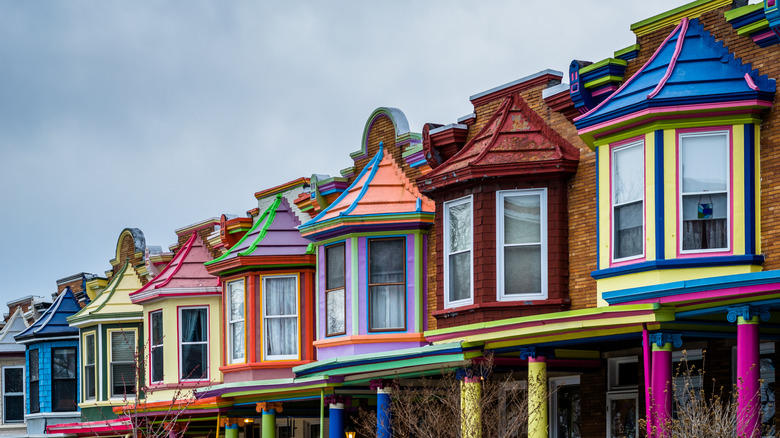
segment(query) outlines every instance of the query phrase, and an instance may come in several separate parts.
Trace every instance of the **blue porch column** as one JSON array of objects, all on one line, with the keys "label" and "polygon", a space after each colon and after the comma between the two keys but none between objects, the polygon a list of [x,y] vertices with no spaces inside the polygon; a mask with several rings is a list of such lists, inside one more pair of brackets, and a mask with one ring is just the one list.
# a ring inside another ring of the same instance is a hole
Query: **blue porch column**
[{"label": "blue porch column", "polygon": [[371,389],[377,391],[377,438],[391,438],[392,434],[391,419],[392,421],[391,406],[391,401],[390,397],[391,391],[390,382],[382,380],[372,380],[370,384]]}]

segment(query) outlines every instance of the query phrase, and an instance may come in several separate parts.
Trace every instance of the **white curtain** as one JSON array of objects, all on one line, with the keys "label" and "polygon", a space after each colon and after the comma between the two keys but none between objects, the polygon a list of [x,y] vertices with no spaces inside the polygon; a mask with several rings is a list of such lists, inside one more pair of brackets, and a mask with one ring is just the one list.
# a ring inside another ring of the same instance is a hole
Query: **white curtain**
[{"label": "white curtain", "polygon": [[406,307],[404,303],[405,286],[401,285],[383,285],[370,287],[371,297],[371,329],[395,329],[404,328],[404,320]]},{"label": "white curtain", "polygon": [[297,277],[286,277],[270,278],[266,277],[264,281],[266,353],[267,356],[286,356],[297,355],[298,350],[297,311]]}]

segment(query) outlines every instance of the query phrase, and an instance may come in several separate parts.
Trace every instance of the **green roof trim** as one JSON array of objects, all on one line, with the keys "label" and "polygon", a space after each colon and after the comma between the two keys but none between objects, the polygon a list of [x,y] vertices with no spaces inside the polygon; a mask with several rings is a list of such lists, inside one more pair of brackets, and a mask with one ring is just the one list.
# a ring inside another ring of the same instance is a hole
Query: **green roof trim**
[{"label": "green roof trim", "polygon": [[[107,293],[109,294],[104,301],[94,312],[99,312],[110,300],[119,284],[119,280],[124,274],[129,264],[129,260],[126,260],[121,269],[114,275],[101,293],[96,296],[93,302],[97,300],[102,296]],[[85,319],[89,316],[94,316],[86,312],[90,305],[87,305],[77,313],[67,318],[68,323],[75,322]]]},{"label": "green roof trim", "polygon": [[768,20],[765,18],[753,23],[742,27],[737,30],[738,35],[752,34],[754,32],[768,28],[769,24]]},{"label": "green roof trim", "polygon": [[402,153],[402,158],[405,158],[413,154],[420,152],[423,148],[421,142],[420,144],[410,145],[405,152]]},{"label": "green roof trim", "polygon": [[746,15],[763,8],[763,2],[760,3],[752,4],[728,11],[725,12],[724,15],[727,21],[731,21],[732,20]]},{"label": "green roof trim", "polygon": [[[242,245],[245,240],[262,224],[263,227],[252,244],[251,244],[247,250],[237,253],[237,256],[252,254],[251,253],[256,249],[257,245],[265,236],[270,225],[273,221],[277,209],[282,200],[282,193],[276,195],[276,199],[274,201],[261,215],[249,230],[232,248],[237,248]],[[234,254],[232,250],[228,251],[218,258],[204,263],[204,265],[209,265],[226,259],[229,255]]]},{"label": "green roof trim", "polygon": [[613,82],[623,82],[623,77],[611,75],[605,76],[586,83],[583,86],[588,89],[596,87],[607,84]]},{"label": "green roof trim", "polygon": [[627,65],[627,61],[620,59],[612,58],[608,58],[603,60],[586,66],[580,69],[579,73],[582,75],[594,70],[610,64],[625,66]]},{"label": "green roof trim", "polygon": [[613,56],[616,57],[620,56],[635,50],[640,50],[640,46],[639,44],[635,44],[614,52]]},{"label": "green roof trim", "polygon": [[731,0],[726,1],[700,0],[696,0],[696,1],[686,4],[660,14],[656,15],[635,23],[630,26],[630,30],[634,31],[639,28],[667,19],[671,18],[676,15],[684,12],[688,10],[707,5],[710,3],[717,3],[713,5],[713,9],[719,7],[719,3],[730,3]]}]

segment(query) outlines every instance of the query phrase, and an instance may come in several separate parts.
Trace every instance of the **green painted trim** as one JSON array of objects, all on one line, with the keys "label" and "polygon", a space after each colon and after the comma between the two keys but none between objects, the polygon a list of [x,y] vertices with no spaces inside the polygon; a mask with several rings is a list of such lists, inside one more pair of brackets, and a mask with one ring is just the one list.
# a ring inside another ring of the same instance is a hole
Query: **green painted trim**
[{"label": "green painted trim", "polygon": [[765,18],[754,23],[742,27],[737,30],[737,35],[753,34],[752,33],[760,30],[767,29],[769,26],[768,20]]},{"label": "green painted trim", "polygon": [[587,82],[583,86],[588,89],[604,85],[613,82],[623,82],[623,77],[612,75],[608,75],[610,76],[606,76]]},{"label": "green painted trim", "polygon": [[439,351],[462,347],[463,343],[459,342],[452,342],[448,343],[428,345],[400,350],[387,351],[333,358],[319,361],[314,363],[301,365],[293,368],[293,372],[298,373],[313,368],[330,365],[341,364],[348,364],[351,362],[375,359],[379,360],[388,359],[393,359],[399,357],[417,355],[421,354],[434,355]]},{"label": "green painted trim", "polygon": [[351,166],[340,170],[340,174],[345,177],[353,175],[356,173],[356,168],[355,166]]},{"label": "green painted trim", "polygon": [[224,277],[231,274],[236,273],[244,272],[250,270],[284,269],[291,270],[308,269],[317,265],[314,263],[308,263],[304,264],[300,263],[296,263],[294,264],[283,264],[261,265],[243,265],[237,268],[225,271],[221,271],[219,275]]},{"label": "green painted trim", "polygon": [[96,318],[96,315],[91,315],[91,313],[100,311],[110,300],[114,293],[129,264],[127,259],[121,269],[111,279],[101,293],[96,296],[93,302],[98,300],[103,294],[108,293],[108,295],[103,303],[94,310],[89,310],[89,304],[73,315],[65,319],[69,324],[93,318]]},{"label": "green painted trim", "polygon": [[263,240],[270,226],[273,222],[275,218],[275,214],[281,202],[283,194],[279,193],[274,201],[269,207],[266,211],[270,211],[267,218],[264,223],[262,228],[259,233],[257,237],[248,248],[244,251],[236,254],[240,256],[245,256],[249,255],[255,251],[259,242]]},{"label": "green painted trim", "polygon": [[250,230],[252,228],[250,227],[245,227],[247,228],[242,227],[229,231],[228,230],[228,234],[236,234],[241,232]]},{"label": "green painted trim", "polygon": [[748,5],[735,9],[730,10],[725,12],[724,15],[727,21],[730,21],[761,9],[763,9],[763,2],[759,3]]},{"label": "green painted trim", "polygon": [[625,66],[627,65],[627,61],[621,59],[609,58],[605,59],[581,68],[579,72],[581,76],[582,75],[607,65],[610,64]]},{"label": "green painted trim", "polygon": [[652,132],[659,129],[674,129],[693,128],[722,125],[734,125],[752,123],[761,123],[760,117],[747,114],[742,115],[709,117],[671,120],[661,120],[638,126],[629,130],[620,132],[606,137],[601,137],[597,140],[593,141],[593,145],[597,147]]},{"label": "green painted trim", "polygon": [[401,154],[402,158],[405,158],[411,155],[419,152],[422,151],[422,144],[415,144],[414,146],[410,145],[407,149],[406,151]]},{"label": "green painted trim", "polygon": [[[247,250],[236,255],[246,255],[248,251],[250,254],[256,247],[257,243],[264,237],[268,227],[272,221],[275,214],[276,209],[281,201],[282,193],[276,195],[276,198],[272,204],[265,210],[263,212],[257,220],[249,230],[232,248],[236,248],[243,244],[244,241],[250,236],[253,231],[259,227],[261,223],[264,224],[264,228],[262,229],[260,234],[250,247],[251,251]],[[221,256],[213,260],[203,263],[207,266],[216,263],[225,259],[234,252],[230,250]],[[266,220],[270,214],[272,220]]]},{"label": "green painted trim", "polygon": [[529,322],[542,321],[548,321],[574,317],[637,311],[663,311],[667,310],[674,312],[673,308],[662,307],[659,303],[649,303],[647,304],[639,304],[615,306],[581,309],[569,311],[551,313],[506,319],[498,321],[485,322],[434,330],[426,331],[424,336],[433,336],[445,334],[478,330],[482,329],[497,328],[504,326]]},{"label": "green painted trim", "polygon": [[[221,395],[221,397],[230,397],[253,396],[260,396],[264,394],[269,394],[274,393],[281,394],[288,391],[296,391],[313,390],[325,388],[339,387],[341,384],[327,383],[322,384],[304,386],[298,387],[291,387],[287,389],[277,388],[263,389],[257,390],[259,389],[245,391],[227,392]],[[247,384],[243,384],[242,386],[247,386]]]},{"label": "green painted trim", "polygon": [[423,282],[422,261],[424,256],[423,251],[422,238],[422,234],[414,234],[414,258],[415,262],[414,271],[415,299],[415,332],[421,333],[423,330],[423,319],[422,315],[424,306],[423,305]]},{"label": "green painted trim", "polygon": [[[440,375],[449,372],[454,371],[463,367],[463,361],[462,361],[447,365],[441,365],[438,367],[427,370],[421,370],[413,372],[393,374],[393,377],[402,378],[415,378]],[[374,377],[364,379],[351,380],[344,386],[363,386],[368,385],[371,381],[377,379]]]},{"label": "green painted trim", "polygon": [[[390,376],[394,376],[397,369],[408,367],[428,365],[436,365],[442,363],[467,360],[469,358],[467,354],[463,353],[455,353],[453,354],[431,356],[425,356],[416,358],[396,360],[391,362],[384,362],[373,364],[369,364],[350,366],[342,368],[332,369],[323,372],[323,375],[334,376],[363,373],[388,371]],[[477,355],[481,355],[480,351]]]},{"label": "green painted trim", "polygon": [[616,57],[630,52],[636,50],[640,50],[640,46],[639,44],[635,44],[614,52],[613,56]]},{"label": "green painted trim", "polygon": [[351,299],[352,335],[358,335],[360,331],[359,330],[359,284],[358,241],[358,237],[350,237],[351,273]]},{"label": "green painted trim", "polygon": [[401,230],[397,231],[380,231],[376,232],[354,233],[350,233],[336,237],[331,238],[313,243],[318,246],[327,245],[333,242],[337,242],[354,237],[372,237],[379,236],[383,237],[388,236],[403,236],[411,234],[419,233],[423,233],[423,230]]},{"label": "green painted trim", "polygon": [[672,18],[673,16],[686,11],[692,9],[712,3],[712,7],[705,9],[710,10],[715,9],[726,4],[730,4],[732,0],[696,0],[696,1],[680,6],[676,8],[635,23],[630,26],[630,30],[636,32],[637,29],[647,27],[652,24],[659,24],[664,20]]}]

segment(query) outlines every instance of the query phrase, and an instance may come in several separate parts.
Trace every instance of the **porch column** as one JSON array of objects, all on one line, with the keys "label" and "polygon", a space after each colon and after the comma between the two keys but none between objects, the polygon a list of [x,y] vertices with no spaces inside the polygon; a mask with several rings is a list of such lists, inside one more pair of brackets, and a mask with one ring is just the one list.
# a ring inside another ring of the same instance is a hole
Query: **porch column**
[{"label": "porch column", "polygon": [[657,437],[664,437],[668,435],[666,431],[667,426],[672,417],[673,396],[672,373],[672,347],[678,348],[682,346],[681,335],[672,333],[652,333],[649,337],[652,348],[651,392],[652,400],[652,421],[656,428]]},{"label": "porch column", "polygon": [[392,429],[391,424],[392,418],[390,393],[391,395],[391,388],[389,383],[382,380],[372,380],[370,383],[370,388],[377,391],[377,438],[392,438]]},{"label": "porch column", "polygon": [[460,382],[461,392],[461,429],[463,438],[481,438],[481,377],[463,376]]},{"label": "porch column", "polygon": [[760,380],[760,354],[759,331],[759,318],[766,322],[769,318],[769,312],[767,307],[743,305],[728,308],[727,318],[729,322],[737,322],[737,436],[741,437],[752,438],[760,437],[761,415]]},{"label": "porch column", "polygon": [[282,412],[283,407],[281,402],[262,402],[257,404],[256,411],[262,413],[262,421],[261,425],[262,435],[263,438],[276,438],[276,416],[277,412]]},{"label": "porch column", "polygon": [[535,357],[528,357],[528,438],[548,438],[548,408],[547,385],[547,368],[545,356],[536,355]]},{"label": "porch column", "polygon": [[224,437],[227,438],[238,438],[238,425],[237,423],[234,423],[230,424],[226,424],[225,427]]},{"label": "porch column", "polygon": [[344,414],[345,404],[349,401],[349,397],[337,395],[327,396],[325,400],[329,407],[329,437],[334,437],[343,438],[345,435],[345,427]]}]

